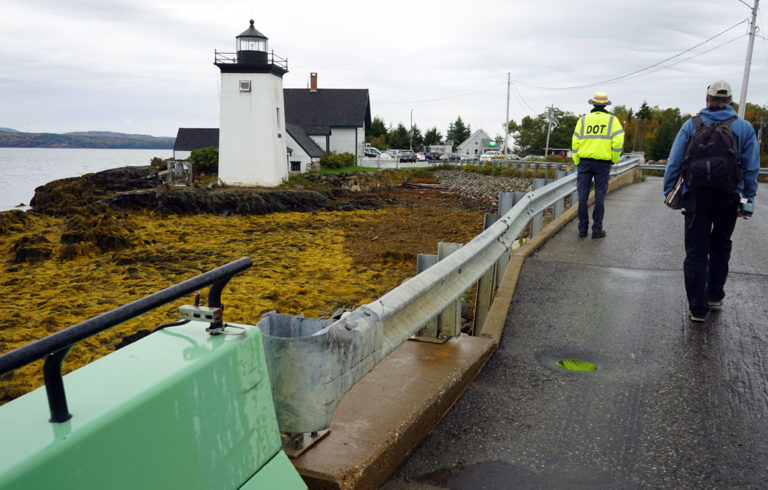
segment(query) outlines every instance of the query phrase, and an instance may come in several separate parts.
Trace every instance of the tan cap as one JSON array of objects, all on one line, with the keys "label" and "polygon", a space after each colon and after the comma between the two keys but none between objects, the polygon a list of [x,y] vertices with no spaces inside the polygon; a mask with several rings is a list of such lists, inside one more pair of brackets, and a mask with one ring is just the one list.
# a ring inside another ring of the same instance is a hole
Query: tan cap
[{"label": "tan cap", "polygon": [[720,97],[724,98],[732,96],[732,92],[731,87],[728,83],[722,80],[720,80],[715,82],[708,86],[707,91],[707,95],[713,97]]}]

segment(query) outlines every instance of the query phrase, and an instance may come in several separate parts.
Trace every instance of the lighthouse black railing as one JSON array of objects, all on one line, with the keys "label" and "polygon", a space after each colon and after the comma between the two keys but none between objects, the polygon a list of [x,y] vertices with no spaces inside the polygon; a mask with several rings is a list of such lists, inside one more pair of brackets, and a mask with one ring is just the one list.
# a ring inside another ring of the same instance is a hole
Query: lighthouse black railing
[{"label": "lighthouse black railing", "polygon": [[44,378],[51,416],[50,422],[59,423],[70,419],[71,415],[68,410],[61,372],[62,362],[72,346],[78,342],[191,293],[203,287],[211,285],[208,297],[208,307],[221,308],[221,294],[225,286],[234,275],[252,266],[250,257],[244,257],[214,269],[98,316],[94,317],[0,356],[0,375],[4,374],[44,357]]},{"label": "lighthouse black railing", "polygon": [[[221,64],[225,65],[228,64],[237,64],[248,63],[247,61],[238,58],[238,53],[224,52],[215,51],[215,59],[214,64],[218,65]],[[270,53],[264,53],[266,56],[266,64],[274,65],[288,71],[288,62],[287,58],[283,58],[275,54],[272,50]],[[255,52],[241,52],[246,54],[250,54]]]}]

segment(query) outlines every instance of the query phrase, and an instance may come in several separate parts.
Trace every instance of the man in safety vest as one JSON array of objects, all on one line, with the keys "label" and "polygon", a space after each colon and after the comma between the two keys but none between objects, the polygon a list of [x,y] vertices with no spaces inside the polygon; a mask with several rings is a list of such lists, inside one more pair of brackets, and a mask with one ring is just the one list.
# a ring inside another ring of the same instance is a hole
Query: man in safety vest
[{"label": "man in safety vest", "polygon": [[589,228],[588,200],[593,177],[595,196],[593,215],[592,238],[603,238],[606,234],[603,229],[604,205],[605,196],[607,191],[611,165],[619,161],[624,142],[624,131],[618,118],[608,112],[605,107],[611,104],[606,93],[598,92],[588,102],[594,106],[590,113],[580,118],[576,125],[572,139],[572,158],[577,169],[578,213],[578,229],[580,237],[586,237]]}]

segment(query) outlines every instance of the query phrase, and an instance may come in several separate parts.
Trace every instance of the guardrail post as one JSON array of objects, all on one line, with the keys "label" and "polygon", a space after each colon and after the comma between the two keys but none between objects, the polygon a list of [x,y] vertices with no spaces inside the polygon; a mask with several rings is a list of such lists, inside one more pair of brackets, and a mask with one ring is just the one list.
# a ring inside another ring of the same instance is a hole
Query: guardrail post
[{"label": "guardrail post", "polygon": [[[410,339],[435,343],[443,343],[452,337],[458,337],[461,333],[461,317],[462,299],[460,296],[444,310],[435,317],[428,320],[424,327],[414,336]],[[417,255],[417,272],[422,272],[448,256],[463,246],[461,243],[456,243],[438,242],[438,255],[424,254]]]},{"label": "guardrail post", "polygon": [[[461,334],[461,320],[462,298],[460,297],[438,315],[437,323],[438,325],[438,337],[446,337],[444,338],[456,337]],[[438,261],[444,259],[454,252],[461,248],[463,244],[457,243],[438,242]]]},{"label": "guardrail post", "polygon": [[[415,340],[430,341],[438,338],[438,328],[437,317],[433,317],[428,320],[424,327],[413,337]],[[417,274],[419,274],[438,262],[438,255],[434,254],[418,254],[417,259]]]},{"label": "guardrail post", "polygon": [[[533,237],[541,231],[543,227],[543,211],[534,216],[531,220],[531,228],[530,237]],[[546,179],[536,178],[533,181],[533,189],[536,190],[547,185]]]},{"label": "guardrail post", "polygon": [[[494,264],[478,279],[475,303],[475,309],[473,325],[471,335],[475,335],[483,325],[489,311],[497,287],[496,278],[496,264]],[[484,230],[488,229],[491,225],[499,219],[499,214],[486,213],[484,219]]]},{"label": "guardrail post", "polygon": [[[561,216],[564,211],[564,198],[558,200],[554,205],[554,218]],[[555,180],[557,180],[566,177],[569,173],[566,171],[557,169],[555,173]]]},{"label": "guardrail post", "polygon": [[[499,195],[499,201],[498,212],[499,216],[502,216],[512,209],[513,206],[523,198],[527,194],[524,192],[501,192]],[[496,271],[494,280],[495,284],[500,284],[502,278],[510,259],[510,253],[507,249],[498,259],[495,267]]]}]

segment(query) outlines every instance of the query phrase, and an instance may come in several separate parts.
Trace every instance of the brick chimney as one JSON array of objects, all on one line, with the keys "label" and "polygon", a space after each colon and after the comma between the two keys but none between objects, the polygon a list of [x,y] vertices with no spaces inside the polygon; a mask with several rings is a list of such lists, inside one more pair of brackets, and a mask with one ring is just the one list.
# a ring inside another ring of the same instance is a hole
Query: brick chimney
[{"label": "brick chimney", "polygon": [[316,92],[317,90],[317,74],[316,72],[312,72],[311,74],[310,72],[310,91],[312,92]]}]

